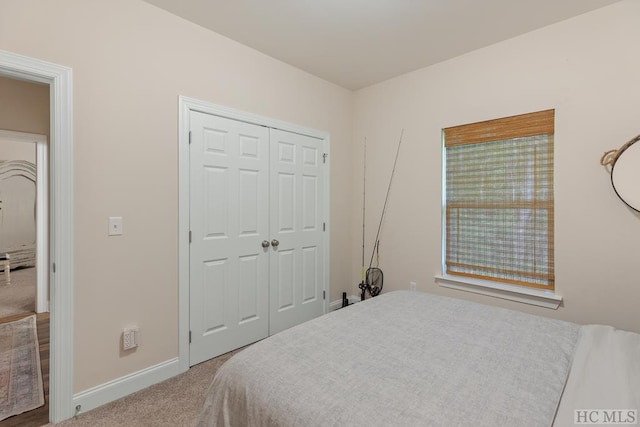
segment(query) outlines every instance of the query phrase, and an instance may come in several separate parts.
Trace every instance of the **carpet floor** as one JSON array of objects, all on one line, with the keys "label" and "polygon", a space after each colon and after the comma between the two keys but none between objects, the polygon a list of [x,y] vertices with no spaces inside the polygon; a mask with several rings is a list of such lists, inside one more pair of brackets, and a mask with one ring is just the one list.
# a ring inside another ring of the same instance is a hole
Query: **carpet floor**
[{"label": "carpet floor", "polygon": [[205,394],[218,368],[233,355],[243,349],[239,349],[194,366],[185,373],[85,413],[81,413],[74,418],[54,425],[65,427],[121,427],[192,426],[197,419],[205,399]]},{"label": "carpet floor", "polygon": [[0,324],[0,420],[40,407],[45,403],[36,327],[36,316],[32,315],[16,321]]},{"label": "carpet floor", "polygon": [[28,312],[35,312],[36,290],[36,267],[16,269],[11,271],[11,285],[7,285],[4,281],[4,274],[0,279],[0,318]]}]

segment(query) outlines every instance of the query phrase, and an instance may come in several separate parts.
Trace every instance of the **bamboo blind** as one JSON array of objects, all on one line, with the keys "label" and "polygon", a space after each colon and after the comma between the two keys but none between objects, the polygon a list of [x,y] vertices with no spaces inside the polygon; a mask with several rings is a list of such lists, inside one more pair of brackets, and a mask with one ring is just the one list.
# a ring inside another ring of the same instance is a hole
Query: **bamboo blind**
[{"label": "bamboo blind", "polygon": [[467,276],[547,289],[554,289],[554,251],[553,240],[554,218],[553,183],[553,155],[554,109],[444,129],[446,156],[446,268],[448,274]]},{"label": "bamboo blind", "polygon": [[542,111],[464,125],[447,128],[444,130],[445,134],[445,146],[464,145],[540,135],[554,135],[554,109]]}]

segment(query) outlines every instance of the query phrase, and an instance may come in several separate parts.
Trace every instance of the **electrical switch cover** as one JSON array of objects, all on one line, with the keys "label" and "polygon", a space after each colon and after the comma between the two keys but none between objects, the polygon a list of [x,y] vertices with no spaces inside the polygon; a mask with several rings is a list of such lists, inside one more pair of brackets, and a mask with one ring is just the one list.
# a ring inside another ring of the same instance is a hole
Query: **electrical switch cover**
[{"label": "electrical switch cover", "polygon": [[108,234],[109,236],[113,236],[122,235],[123,233],[123,218],[121,217],[109,217],[109,227]]}]

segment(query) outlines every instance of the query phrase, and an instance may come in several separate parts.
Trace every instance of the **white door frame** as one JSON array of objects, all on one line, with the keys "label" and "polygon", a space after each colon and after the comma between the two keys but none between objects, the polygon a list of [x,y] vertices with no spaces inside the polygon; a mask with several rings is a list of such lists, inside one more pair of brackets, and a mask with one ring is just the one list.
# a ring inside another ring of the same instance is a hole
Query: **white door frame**
[{"label": "white door frame", "polygon": [[72,96],[72,69],[5,51],[0,51],[0,75],[26,81],[48,84],[50,89],[50,209],[50,263],[49,274],[51,311],[50,322],[50,404],[49,418],[51,422],[56,423],[72,417],[74,413],[73,402],[73,209],[73,135]]},{"label": "white door frame", "polygon": [[[179,122],[178,149],[179,187],[178,262],[179,340],[179,365],[181,371],[187,371],[189,367],[189,254],[189,226],[190,216],[189,212],[190,194],[189,145],[190,113],[196,111],[269,127],[318,138],[323,140],[323,152],[326,153],[327,171],[330,171],[330,134],[277,120],[251,114],[191,98],[179,96]],[[324,302],[324,314],[328,311],[330,291],[330,173],[326,172],[324,176],[324,209],[323,213],[327,228],[324,238],[325,279],[323,285],[326,295]]]},{"label": "white door frame", "polygon": [[4,130],[0,130],[0,141],[15,141],[36,144],[36,240],[36,272],[37,276],[36,281],[37,285],[36,296],[36,313],[42,313],[49,311],[48,266],[48,225],[49,221],[48,210],[48,178],[47,151],[47,139],[45,135],[27,133]]}]

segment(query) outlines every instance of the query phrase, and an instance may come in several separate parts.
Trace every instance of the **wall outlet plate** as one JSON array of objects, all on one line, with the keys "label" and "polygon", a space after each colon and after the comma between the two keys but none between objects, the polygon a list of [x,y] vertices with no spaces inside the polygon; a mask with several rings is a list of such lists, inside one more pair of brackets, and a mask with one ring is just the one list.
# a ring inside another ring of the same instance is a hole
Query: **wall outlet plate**
[{"label": "wall outlet plate", "polygon": [[122,344],[123,350],[130,350],[138,346],[138,339],[139,329],[136,327],[132,327],[130,328],[124,328]]}]

